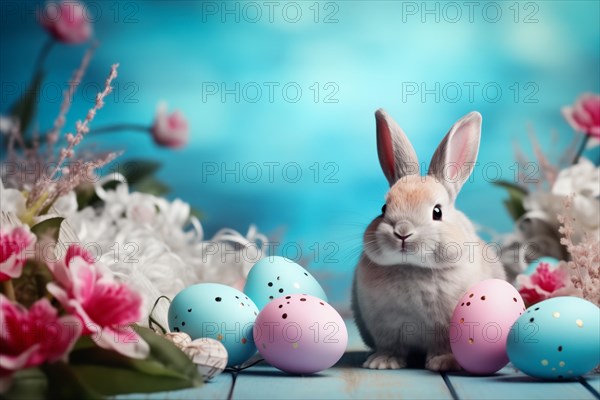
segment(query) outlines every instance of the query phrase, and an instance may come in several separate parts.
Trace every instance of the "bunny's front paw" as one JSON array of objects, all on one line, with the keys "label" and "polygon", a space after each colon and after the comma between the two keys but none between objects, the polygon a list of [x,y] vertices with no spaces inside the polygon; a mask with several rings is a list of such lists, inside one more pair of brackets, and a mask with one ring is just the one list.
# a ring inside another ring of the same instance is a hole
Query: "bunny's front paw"
[{"label": "bunny's front paw", "polygon": [[404,359],[395,356],[388,353],[380,352],[375,352],[374,354],[370,355],[367,359],[363,364],[363,368],[376,369],[400,369],[406,367],[406,363]]},{"label": "bunny's front paw", "polygon": [[462,369],[454,357],[454,355],[449,353],[450,354],[445,354],[433,356],[428,356],[426,362],[426,368],[432,371],[457,371]]}]

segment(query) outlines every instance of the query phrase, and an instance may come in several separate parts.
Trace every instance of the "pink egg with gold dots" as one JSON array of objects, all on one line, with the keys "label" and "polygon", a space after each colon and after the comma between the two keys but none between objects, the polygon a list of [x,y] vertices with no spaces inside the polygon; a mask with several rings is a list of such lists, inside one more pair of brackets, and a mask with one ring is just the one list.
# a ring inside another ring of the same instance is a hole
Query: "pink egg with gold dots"
[{"label": "pink egg with gold dots", "polygon": [[507,337],[513,324],[525,310],[525,305],[518,291],[508,282],[498,279],[489,279],[481,282],[470,288],[461,298],[455,308],[451,321],[449,334],[452,351],[457,361],[466,371],[480,375],[493,374],[509,363],[506,348]]},{"label": "pink egg with gold dots", "polygon": [[260,353],[267,362],[279,369],[286,372],[296,374],[312,374],[332,367],[342,356],[346,350],[348,339],[347,329],[342,318],[334,308],[323,300],[316,297],[304,294],[292,294],[271,300],[260,312],[254,324],[253,335],[255,343]]}]

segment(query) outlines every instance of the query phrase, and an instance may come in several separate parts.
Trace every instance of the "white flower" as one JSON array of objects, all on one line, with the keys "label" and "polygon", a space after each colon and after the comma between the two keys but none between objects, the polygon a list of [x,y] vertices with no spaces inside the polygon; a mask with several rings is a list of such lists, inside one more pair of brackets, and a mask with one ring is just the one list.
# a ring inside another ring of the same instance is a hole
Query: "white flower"
[{"label": "white flower", "polygon": [[1,180],[0,181],[0,210],[7,213],[13,213],[18,216],[22,216],[25,212],[26,208],[26,203],[25,198],[20,191],[15,189],[5,188]]},{"label": "white flower", "polygon": [[58,197],[53,204],[54,212],[60,215],[69,215],[77,211],[78,208],[77,197],[73,190],[65,195]]},{"label": "white flower", "polygon": [[524,200],[523,205],[527,212],[526,216],[543,219],[558,228],[559,224],[556,215],[564,213],[563,204],[566,196],[574,195],[574,202],[572,210],[573,216],[577,221],[574,237],[577,242],[585,234],[600,236],[600,186],[600,168],[595,165],[585,158],[581,158],[577,164],[560,171],[550,193],[546,192],[532,192]]},{"label": "white flower", "polygon": [[592,162],[584,158],[580,158],[578,163],[568,168],[561,170],[552,188],[552,193],[559,195],[567,196],[572,193],[588,198],[597,198],[600,194],[600,167],[596,167]]},{"label": "white flower", "polygon": [[13,129],[15,128],[15,122],[13,118],[1,115],[0,116],[0,134],[10,134]]},{"label": "white flower", "polygon": [[[147,311],[140,322],[147,323],[147,318],[156,299],[162,295],[172,298],[185,287],[201,282],[216,282],[231,285],[241,289],[251,266],[266,254],[265,248],[254,257],[256,250],[262,248],[269,240],[251,227],[245,236],[233,230],[223,228],[211,240],[205,240],[200,222],[190,215],[190,205],[178,199],[171,201],[148,194],[129,191],[127,184],[121,183],[113,190],[107,190],[97,187],[96,192],[103,201],[103,206],[99,208],[88,207],[79,211],[70,207],[56,207],[66,213],[66,220],[80,240],[91,253],[99,257],[99,262],[109,268],[119,280],[126,282],[143,296]],[[153,315],[161,323],[165,324],[167,307],[161,302]],[[71,203],[64,199],[66,205]]]}]

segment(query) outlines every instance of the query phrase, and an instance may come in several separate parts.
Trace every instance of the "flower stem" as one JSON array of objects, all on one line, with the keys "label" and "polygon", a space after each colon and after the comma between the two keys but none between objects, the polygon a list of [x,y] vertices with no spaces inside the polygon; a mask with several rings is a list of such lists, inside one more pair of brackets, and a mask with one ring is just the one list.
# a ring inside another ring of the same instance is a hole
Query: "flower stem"
[{"label": "flower stem", "polygon": [[3,291],[7,298],[12,301],[16,301],[16,297],[14,289],[14,287],[11,280],[7,280],[2,282]]},{"label": "flower stem", "polygon": [[90,133],[109,133],[113,132],[126,130],[133,131],[146,132],[150,130],[150,127],[143,125],[139,124],[127,123],[118,124],[100,127],[95,129],[90,130]]},{"label": "flower stem", "polygon": [[56,42],[53,38],[48,38],[48,40],[46,41],[38,54],[35,64],[32,80],[34,79],[36,75],[40,72],[47,57]]},{"label": "flower stem", "polygon": [[573,161],[572,164],[573,165],[577,164],[586,147],[588,142],[591,136],[586,134],[581,144],[576,153]]}]

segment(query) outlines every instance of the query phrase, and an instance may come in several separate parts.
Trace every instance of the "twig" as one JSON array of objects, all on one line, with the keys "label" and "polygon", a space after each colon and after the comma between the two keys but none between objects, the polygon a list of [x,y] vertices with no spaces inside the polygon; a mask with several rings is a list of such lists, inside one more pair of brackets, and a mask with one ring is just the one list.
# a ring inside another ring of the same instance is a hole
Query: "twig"
[{"label": "twig", "polygon": [[105,126],[91,130],[90,129],[90,133],[94,134],[101,133],[108,133],[118,131],[131,131],[148,132],[150,129],[150,127],[145,125],[130,123],[124,123],[122,124],[117,124],[113,125]]},{"label": "twig", "polygon": [[572,165],[573,165],[577,164],[581,156],[585,150],[587,146],[587,144],[591,136],[586,134],[577,151],[575,154],[574,161],[573,159]]}]

